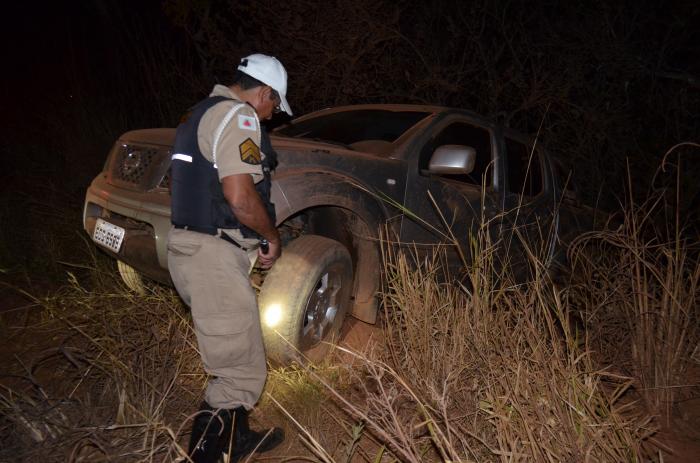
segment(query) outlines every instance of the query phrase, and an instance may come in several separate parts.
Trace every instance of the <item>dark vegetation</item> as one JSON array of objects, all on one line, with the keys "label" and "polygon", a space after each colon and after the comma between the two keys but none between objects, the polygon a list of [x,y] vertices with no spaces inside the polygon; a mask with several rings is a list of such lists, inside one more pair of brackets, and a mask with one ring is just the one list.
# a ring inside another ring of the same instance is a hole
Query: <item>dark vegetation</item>
[{"label": "dark vegetation", "polygon": [[[184,109],[205,95],[214,83],[227,83],[239,58],[256,50],[278,56],[290,74],[289,100],[296,115],[334,105],[371,102],[427,103],[469,108],[537,137],[570,170],[586,202],[619,213],[621,227],[583,237],[572,251],[576,279],[556,289],[542,276],[525,288],[472,273],[472,292],[444,288],[431,279],[433,267],[407,272],[404,255],[389,257],[387,344],[356,357],[348,371],[326,366],[310,373],[294,369],[272,372],[269,391],[314,436],[333,425],[341,436],[306,437],[306,445],[286,452],[311,452],[318,461],[372,460],[384,452],[405,461],[468,458],[478,461],[531,459],[621,461],[641,456],[656,460],[664,443],[651,436],[661,427],[681,433],[698,422],[682,423],[677,414],[697,396],[698,292],[699,148],[688,143],[661,159],[676,143],[700,141],[700,7],[694,2],[560,2],[341,1],[249,2],[167,0],[162,2],[102,1],[46,5],[42,11],[20,11],[2,32],[9,58],[4,75],[1,155],[7,167],[0,172],[0,298],[2,340],[0,442],[0,461],[47,461],[113,459],[126,461],[175,458],[177,436],[198,399],[203,377],[198,368],[186,316],[170,289],[153,287],[146,298],[129,295],[114,278],[113,263],[95,251],[80,227],[83,194],[115,138],[127,129],[175,125]],[[338,395],[365,405],[344,421],[324,399],[323,381]],[[449,311],[425,314],[424,307],[473,307],[463,319]],[[468,336],[426,338],[424,334],[457,328]],[[489,237],[481,236],[479,258],[489,265]],[[616,430],[605,439],[591,430],[597,426]],[[454,364],[468,365],[466,376],[453,376]],[[46,447],[33,446],[40,434]]]}]

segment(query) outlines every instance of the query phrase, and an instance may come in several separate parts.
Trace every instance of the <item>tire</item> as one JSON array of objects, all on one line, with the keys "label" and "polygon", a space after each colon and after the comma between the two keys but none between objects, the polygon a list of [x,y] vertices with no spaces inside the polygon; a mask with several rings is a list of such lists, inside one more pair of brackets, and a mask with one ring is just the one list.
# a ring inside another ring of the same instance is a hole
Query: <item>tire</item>
[{"label": "tire", "polygon": [[346,248],[337,241],[316,235],[302,235],[284,248],[282,255],[267,274],[259,295],[259,303],[264,340],[268,359],[287,365],[293,360],[318,362],[329,352],[329,343],[337,340],[349,305],[353,282],[352,260]]},{"label": "tire", "polygon": [[123,282],[128,289],[139,295],[144,295],[146,291],[146,287],[142,276],[138,271],[129,265],[119,260],[118,259],[117,264],[119,273]]}]

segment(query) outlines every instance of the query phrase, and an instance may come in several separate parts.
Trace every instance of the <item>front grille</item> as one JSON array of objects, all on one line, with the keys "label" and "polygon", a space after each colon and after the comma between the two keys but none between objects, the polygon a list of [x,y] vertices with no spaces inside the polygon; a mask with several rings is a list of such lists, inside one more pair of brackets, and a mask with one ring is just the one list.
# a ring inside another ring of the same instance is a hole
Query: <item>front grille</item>
[{"label": "front grille", "polygon": [[115,152],[111,162],[110,177],[111,182],[123,187],[140,190],[150,190],[161,186],[170,164],[170,151],[164,147],[139,144],[118,144],[115,148]]},{"label": "front grille", "polygon": [[158,152],[155,148],[136,147],[129,145],[124,145],[123,149],[119,150],[117,159],[116,178],[123,181],[136,184],[140,184]]}]

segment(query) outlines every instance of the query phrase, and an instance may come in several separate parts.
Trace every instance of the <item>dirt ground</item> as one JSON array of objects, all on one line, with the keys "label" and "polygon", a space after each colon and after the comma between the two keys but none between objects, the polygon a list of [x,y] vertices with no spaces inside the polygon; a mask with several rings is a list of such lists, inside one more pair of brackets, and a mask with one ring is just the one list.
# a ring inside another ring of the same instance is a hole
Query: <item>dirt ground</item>
[{"label": "dirt ground", "polygon": [[[696,396],[683,399],[674,405],[674,414],[671,422],[668,426],[664,426],[654,438],[664,447],[669,449],[669,453],[664,453],[663,462],[670,463],[700,462],[700,397]],[[700,364],[695,364],[693,368],[688,372],[686,385],[700,385]]]}]

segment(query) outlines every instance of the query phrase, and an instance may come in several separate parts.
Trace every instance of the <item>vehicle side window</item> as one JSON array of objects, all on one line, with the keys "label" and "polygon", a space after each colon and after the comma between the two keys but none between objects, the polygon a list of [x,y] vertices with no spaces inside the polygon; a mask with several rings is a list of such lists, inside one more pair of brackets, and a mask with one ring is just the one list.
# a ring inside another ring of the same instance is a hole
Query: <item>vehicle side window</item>
[{"label": "vehicle side window", "polygon": [[539,155],[537,151],[532,152],[527,145],[506,137],[506,143],[508,174],[508,188],[511,193],[532,197],[536,196],[543,191],[543,187],[542,168]]},{"label": "vehicle side window", "polygon": [[[476,185],[482,185],[482,181],[487,186],[491,185],[493,168],[490,164],[492,159],[491,136],[488,130],[465,123],[459,122],[448,126],[435,136],[422,148],[419,165],[422,171],[427,170],[432,155],[437,148],[443,145],[461,145],[473,147],[476,152],[476,161],[473,171],[466,175],[440,175],[440,177]],[[488,172],[489,176],[483,176]]]}]

